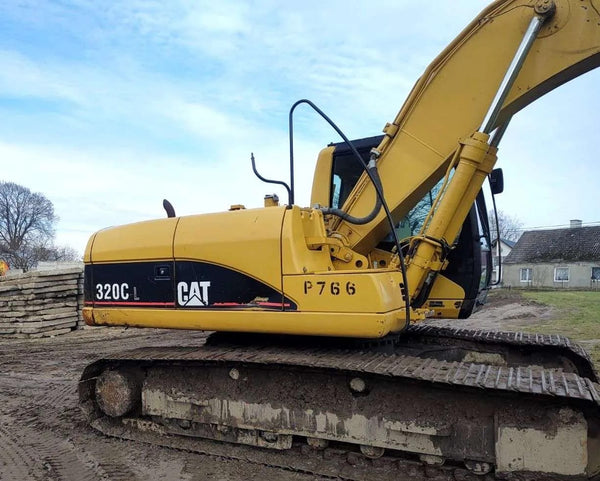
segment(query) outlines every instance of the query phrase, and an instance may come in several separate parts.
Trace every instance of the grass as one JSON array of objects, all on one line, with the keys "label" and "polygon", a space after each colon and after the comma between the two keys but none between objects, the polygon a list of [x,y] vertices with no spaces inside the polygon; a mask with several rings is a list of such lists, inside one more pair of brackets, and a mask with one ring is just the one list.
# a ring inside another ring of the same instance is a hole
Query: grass
[{"label": "grass", "polygon": [[522,329],[531,332],[541,332],[551,334],[562,334],[580,342],[590,354],[596,364],[600,369],[600,291],[567,291],[563,290],[545,291],[514,290],[508,291],[500,290],[494,297],[498,296],[498,300],[511,299],[516,296],[520,296],[524,300],[554,307],[555,311],[550,319],[545,319],[529,324]]}]

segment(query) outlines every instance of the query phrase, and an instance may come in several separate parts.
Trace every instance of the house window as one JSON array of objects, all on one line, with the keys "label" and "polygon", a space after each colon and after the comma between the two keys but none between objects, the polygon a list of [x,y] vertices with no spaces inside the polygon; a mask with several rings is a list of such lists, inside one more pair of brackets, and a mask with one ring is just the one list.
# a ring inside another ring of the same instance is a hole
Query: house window
[{"label": "house window", "polygon": [[568,282],[569,280],[569,268],[567,267],[556,267],[554,271],[554,281],[557,282]]},{"label": "house window", "polygon": [[600,281],[600,267],[592,267],[591,279],[595,281]]},{"label": "house window", "polygon": [[523,282],[531,282],[532,280],[532,268],[521,268],[520,271],[520,281]]}]

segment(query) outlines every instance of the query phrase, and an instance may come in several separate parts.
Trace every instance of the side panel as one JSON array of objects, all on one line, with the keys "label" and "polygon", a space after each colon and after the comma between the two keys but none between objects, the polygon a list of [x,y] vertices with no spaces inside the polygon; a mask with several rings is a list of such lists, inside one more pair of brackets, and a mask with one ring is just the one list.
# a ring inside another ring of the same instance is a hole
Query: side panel
[{"label": "side panel", "polygon": [[[285,207],[245,210],[158,220],[132,224],[100,231],[91,240],[86,251],[85,303],[96,307],[211,309],[235,308],[296,309],[296,305],[281,294],[281,230]],[[128,316],[123,316],[123,323],[128,322]]]},{"label": "side panel", "polygon": [[233,308],[254,307],[280,309],[295,310],[296,306],[291,300],[285,299],[281,293],[269,286],[245,274],[220,266],[203,262],[181,261],[176,261],[176,307],[181,308]]},{"label": "side panel", "polygon": [[180,218],[173,241],[174,257],[176,261],[190,260],[207,262],[225,267],[239,272],[246,273],[277,290],[281,291],[281,245],[280,241],[283,218],[286,211],[285,207],[269,207],[260,209],[249,209],[185,217]]},{"label": "side panel", "polygon": [[135,223],[117,227],[108,228],[98,232],[89,240],[84,257],[86,261],[85,271],[84,296],[86,305],[105,306],[122,306],[164,308],[174,306],[173,283],[174,268],[173,261],[173,237],[179,218],[166,218],[155,220]]},{"label": "side panel", "polygon": [[90,259],[92,263],[121,262],[147,260],[167,260],[173,258],[173,237],[179,218],[166,218],[162,219],[135,223],[105,229],[96,233],[93,239],[88,243],[88,247],[91,251]]},{"label": "side panel", "polygon": [[87,265],[85,269],[86,286],[85,293],[85,305],[104,306],[155,307],[174,307],[173,262],[168,260],[152,262],[135,262],[100,264]]},{"label": "side panel", "polygon": [[164,307],[190,309],[261,307],[262,308],[295,310],[296,306],[292,301],[285,299],[279,291],[245,274],[220,266],[204,262],[182,261],[173,262],[161,261],[157,262],[139,262],[86,265],[86,283],[85,296],[86,304],[98,307],[126,307],[139,308],[148,307],[159,308]]}]

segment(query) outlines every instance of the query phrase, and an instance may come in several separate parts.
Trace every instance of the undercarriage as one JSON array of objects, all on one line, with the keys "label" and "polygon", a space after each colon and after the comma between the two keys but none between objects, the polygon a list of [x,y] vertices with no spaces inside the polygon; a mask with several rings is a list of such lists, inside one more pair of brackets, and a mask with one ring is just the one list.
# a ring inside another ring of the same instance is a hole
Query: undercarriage
[{"label": "undercarriage", "polygon": [[93,427],[106,434],[219,456],[232,456],[224,443],[237,443],[236,457],[252,462],[318,474],[356,480],[379,479],[600,479],[600,388],[597,374],[584,351],[564,337],[412,326],[402,335],[369,342],[310,338],[212,334],[204,346],[137,349],[88,365],[80,382],[80,404]]}]

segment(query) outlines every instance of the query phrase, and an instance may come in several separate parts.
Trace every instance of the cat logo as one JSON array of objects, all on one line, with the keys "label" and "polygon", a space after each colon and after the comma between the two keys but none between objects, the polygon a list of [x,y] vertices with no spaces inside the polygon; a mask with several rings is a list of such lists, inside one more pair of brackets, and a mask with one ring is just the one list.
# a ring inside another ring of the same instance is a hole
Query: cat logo
[{"label": "cat logo", "polygon": [[209,305],[208,294],[208,290],[211,284],[211,281],[194,281],[190,282],[179,282],[177,285],[177,297],[179,306],[184,307],[201,307]]}]

